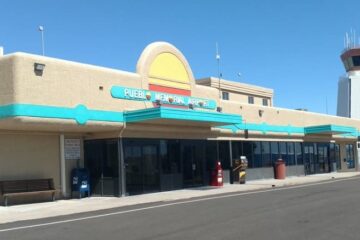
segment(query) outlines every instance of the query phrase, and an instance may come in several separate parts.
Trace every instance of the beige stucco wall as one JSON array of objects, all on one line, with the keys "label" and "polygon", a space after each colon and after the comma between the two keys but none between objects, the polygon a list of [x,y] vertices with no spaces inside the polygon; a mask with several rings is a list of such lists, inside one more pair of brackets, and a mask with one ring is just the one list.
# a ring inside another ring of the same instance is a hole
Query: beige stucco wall
[{"label": "beige stucco wall", "polygon": [[[92,109],[116,111],[120,111],[153,107],[152,104],[136,101],[123,100],[112,98],[110,91],[111,87],[115,85],[139,88],[148,88],[142,84],[142,78],[139,74],[113,70],[109,69],[44,57],[26,54],[15,54],[10,57],[0,59],[0,63],[7,68],[14,69],[15,75],[10,72],[4,73],[0,82],[8,87],[4,87],[8,93],[13,93],[6,95],[0,95],[0,102],[8,102],[23,103],[40,104],[54,106],[59,106],[74,107],[79,104],[83,104]],[[266,107],[233,101],[224,101],[220,100],[220,104],[223,108],[223,112],[241,115],[247,122],[258,123],[264,123],[278,125],[309,126],[325,124],[335,124],[339,125],[352,126],[360,129],[360,121],[351,119],[312,113],[272,107]],[[219,102],[218,93],[217,89],[205,86],[198,85],[194,85],[191,96],[213,99]],[[46,64],[45,70],[43,76],[36,76],[33,70],[33,66],[34,62],[40,62]],[[265,113],[260,117],[258,112],[261,108]],[[261,99],[254,98],[260,104]],[[98,89],[102,86],[103,90]]]},{"label": "beige stucco wall", "polygon": [[24,179],[53,178],[56,190],[60,188],[60,177],[59,138],[57,135],[28,135],[23,133],[21,134],[6,134],[0,133],[0,180],[15,180]]},{"label": "beige stucco wall", "polygon": [[[210,84],[216,84],[216,79],[211,78],[199,81],[210,81],[208,86],[196,84],[193,78],[192,71],[184,56],[176,49],[169,44],[157,43],[146,48],[138,61],[136,73],[122,71],[46,57],[21,53],[17,53],[0,58],[0,90],[5,94],[0,94],[0,103],[27,103],[54,106],[73,107],[79,104],[84,104],[90,109],[121,111],[154,107],[151,103],[145,103],[141,101],[133,101],[116,99],[111,96],[110,92],[111,86],[122,86],[147,89],[148,85],[146,73],[153,58],[162,51],[171,51],[183,61],[191,80],[191,92],[193,97],[213,99],[223,108],[223,113],[240,114],[247,123],[264,123],[276,125],[288,125],[301,127],[328,124],[350,126],[360,129],[360,121],[357,120],[280,108],[262,106],[261,98],[255,96],[255,105],[249,104],[242,94],[232,95],[230,101],[219,100],[219,91]],[[54,129],[59,132],[66,131],[89,133],[94,132],[122,131],[122,123],[98,122],[89,122],[84,126],[78,126],[74,120],[27,118],[23,117],[17,117],[17,122],[5,120],[0,121],[0,128],[13,130],[17,127],[21,127],[20,130],[30,130],[26,126],[34,127],[39,126],[44,131],[50,131]],[[273,96],[273,90],[254,86],[246,90],[243,84],[233,85],[228,81],[224,81],[223,85],[230,89],[236,85],[250,93],[255,92],[261,93],[265,96]],[[46,64],[43,76],[37,76],[34,72],[34,62]],[[263,111],[262,117],[259,114],[259,110]],[[72,126],[67,128],[60,124]],[[278,134],[280,138],[284,134]]]},{"label": "beige stucco wall", "polygon": [[[141,77],[137,74],[114,70],[83,64],[39,56],[20,53],[16,53],[10,59],[12,66],[17,73],[13,79],[15,87],[15,94],[14,98],[17,103],[28,103],[44,105],[57,106],[74,107],[79,104],[83,104],[92,109],[120,111],[130,104],[126,101],[122,101],[112,98],[110,91],[111,87],[115,85],[128,86],[128,87],[141,88]],[[34,72],[34,66],[35,61],[46,65],[42,76],[37,76]],[[143,103],[139,102],[132,102],[131,105],[138,108],[143,107]]]},{"label": "beige stucco wall", "polygon": [[11,103],[15,102],[14,101],[14,96],[15,98],[14,89],[15,89],[13,80],[16,76],[16,72],[14,68],[13,69],[15,58],[12,56],[0,56],[0,104],[3,105]]},{"label": "beige stucco wall", "polygon": [[[334,124],[338,125],[351,126],[360,129],[360,121],[355,119],[346,118],[322,114],[301,111],[274,107],[258,106],[250,104],[244,104],[227,101],[221,101],[221,105],[223,108],[224,112],[238,113],[242,116],[245,121],[253,123],[266,123],[276,125],[287,125],[303,127],[304,126],[309,126],[329,124]],[[259,109],[263,111],[262,115],[261,117],[259,113]]]}]

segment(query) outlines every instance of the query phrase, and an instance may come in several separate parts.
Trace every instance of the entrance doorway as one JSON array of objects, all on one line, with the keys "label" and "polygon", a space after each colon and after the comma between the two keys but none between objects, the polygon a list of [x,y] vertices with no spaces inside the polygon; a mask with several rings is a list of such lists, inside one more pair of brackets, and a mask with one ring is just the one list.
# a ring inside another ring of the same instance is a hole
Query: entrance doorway
[{"label": "entrance doorway", "polygon": [[316,158],[315,152],[315,148],[313,143],[304,143],[304,160],[305,174],[307,175],[311,174],[315,174],[316,170],[315,166]]},{"label": "entrance doorway", "polygon": [[183,181],[184,187],[193,187],[200,186],[204,185],[205,160],[205,141],[189,140],[185,140],[181,142],[181,153],[183,165]]},{"label": "entrance doorway", "polygon": [[118,144],[117,140],[113,139],[107,140],[89,140],[84,142],[84,150],[85,167],[89,169],[90,175],[90,181],[91,193],[92,195],[107,196],[119,196],[119,171],[118,148]]},{"label": "entrance doorway", "polygon": [[317,169],[317,173],[325,173],[330,172],[329,161],[329,144],[318,144],[317,148],[318,152],[318,160]]},{"label": "entrance doorway", "polygon": [[124,146],[124,159],[126,171],[126,188],[127,194],[131,195],[147,193],[160,191],[160,182],[159,159],[159,146],[157,142],[150,140],[145,140],[141,141],[137,140],[134,141],[130,140],[126,140]]}]

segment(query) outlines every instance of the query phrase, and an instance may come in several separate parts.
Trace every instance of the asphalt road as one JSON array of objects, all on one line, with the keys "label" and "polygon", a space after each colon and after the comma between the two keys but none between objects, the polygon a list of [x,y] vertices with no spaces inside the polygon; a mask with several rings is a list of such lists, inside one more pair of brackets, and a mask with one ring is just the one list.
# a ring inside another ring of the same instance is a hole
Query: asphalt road
[{"label": "asphalt road", "polygon": [[157,203],[68,216],[0,225],[0,240],[45,239],[77,239],[81,240],[102,239],[124,239],[128,240],[137,239],[194,239],[198,240],[207,239],[240,239],[244,240],[261,239],[289,239],[293,240],[302,239],[324,239],[328,240],[351,239],[360,240],[360,206],[360,177],[351,179],[330,181],[323,184],[303,186],[292,188],[276,188],[271,190],[248,193],[242,193],[182,201]]}]

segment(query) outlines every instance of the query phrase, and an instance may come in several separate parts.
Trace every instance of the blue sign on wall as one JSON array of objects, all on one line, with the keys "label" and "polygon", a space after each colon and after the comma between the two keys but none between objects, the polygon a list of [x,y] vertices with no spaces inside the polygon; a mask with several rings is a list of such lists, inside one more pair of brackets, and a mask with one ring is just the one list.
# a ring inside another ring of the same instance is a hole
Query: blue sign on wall
[{"label": "blue sign on wall", "polygon": [[131,100],[156,102],[158,99],[161,103],[165,104],[183,106],[189,106],[190,103],[197,108],[212,109],[216,109],[216,103],[214,100],[198,98],[190,97],[186,96],[154,91],[147,90],[134,88],[130,88],[117,86],[113,86],[111,89],[111,93],[112,97],[117,98]]}]

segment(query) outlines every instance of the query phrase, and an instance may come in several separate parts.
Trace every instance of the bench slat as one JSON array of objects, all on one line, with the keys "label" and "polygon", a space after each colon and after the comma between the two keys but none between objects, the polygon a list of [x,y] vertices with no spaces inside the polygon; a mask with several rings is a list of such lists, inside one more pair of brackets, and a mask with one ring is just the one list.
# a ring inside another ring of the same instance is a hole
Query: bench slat
[{"label": "bench slat", "polygon": [[52,200],[54,200],[56,190],[55,190],[54,186],[53,179],[31,179],[29,180],[18,180],[0,181],[0,192],[1,194],[4,198],[5,205],[7,205],[8,197],[9,197],[38,194],[45,193],[51,193],[52,195]]},{"label": "bench slat", "polygon": [[35,194],[48,193],[54,193],[57,191],[55,190],[49,190],[45,191],[41,191],[27,192],[12,193],[8,193],[2,195],[4,196],[14,196],[29,195]]}]

